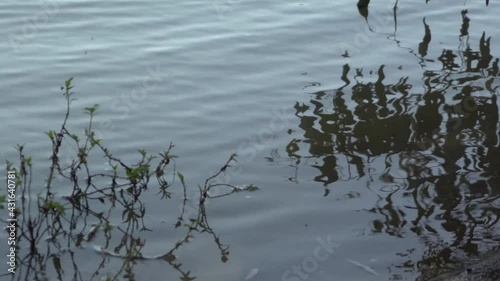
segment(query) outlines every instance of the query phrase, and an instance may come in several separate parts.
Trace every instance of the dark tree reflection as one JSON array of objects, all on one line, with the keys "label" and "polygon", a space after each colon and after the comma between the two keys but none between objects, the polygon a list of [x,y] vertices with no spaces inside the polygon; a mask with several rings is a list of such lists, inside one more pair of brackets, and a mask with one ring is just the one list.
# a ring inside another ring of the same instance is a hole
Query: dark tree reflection
[{"label": "dark tree reflection", "polygon": [[[468,41],[469,18],[465,9],[462,13],[463,24],[460,33],[460,39],[465,48],[460,51],[444,49],[438,59],[442,65],[441,69],[424,70],[422,74],[423,90],[410,84],[408,77],[402,77],[397,81],[387,81],[386,74],[389,68],[381,64],[373,80],[367,83],[363,77],[363,69],[347,65],[343,65],[341,80],[346,84],[339,89],[312,93],[309,103],[295,105],[296,115],[300,120],[299,130],[287,147],[288,156],[298,170],[302,164],[315,168],[317,172],[312,178],[326,188],[325,196],[333,193],[337,182],[366,178],[371,189],[379,183],[381,198],[373,207],[368,207],[367,211],[380,215],[380,219],[373,221],[372,232],[402,237],[411,232],[421,237],[430,246],[425,256],[414,265],[417,269],[448,267],[458,251],[468,255],[475,255],[486,248],[496,247],[500,240],[494,229],[500,217],[500,143],[498,89],[500,84],[499,73],[499,60],[491,55],[490,37],[483,33],[475,49]],[[425,58],[431,37],[430,27],[424,20],[425,36],[417,52]],[[445,232],[453,239],[446,241],[442,237]]]}]

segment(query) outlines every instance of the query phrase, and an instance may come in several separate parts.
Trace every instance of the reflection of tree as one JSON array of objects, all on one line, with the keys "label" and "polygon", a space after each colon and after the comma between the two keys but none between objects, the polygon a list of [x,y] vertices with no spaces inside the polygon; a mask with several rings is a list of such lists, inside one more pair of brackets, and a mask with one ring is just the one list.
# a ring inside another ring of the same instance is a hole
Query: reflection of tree
[{"label": "reflection of tree", "polygon": [[[298,143],[307,144],[309,156],[300,155],[302,158],[313,157],[323,159],[324,165],[316,166],[322,173],[316,178],[326,185],[338,180],[338,167],[336,163],[339,157],[345,157],[350,165],[354,165],[359,176],[363,176],[366,172],[362,156],[373,157],[388,153],[401,150],[406,147],[411,133],[410,126],[412,121],[408,109],[410,102],[408,91],[411,87],[404,77],[395,85],[384,85],[384,69],[382,65],[378,72],[378,80],[374,83],[356,83],[352,88],[351,101],[355,103],[354,108],[350,108],[346,98],[346,93],[342,90],[333,93],[323,92],[314,93],[315,98],[311,100],[311,106],[303,107],[296,105],[296,115],[300,117],[300,127],[304,132],[304,138],[300,141],[294,140],[294,155],[289,153],[289,157],[297,157]],[[306,115],[312,111],[313,116]]]},{"label": "reflection of tree", "polygon": [[[368,176],[370,186],[376,184],[372,176],[378,172],[380,180],[384,185],[380,199],[369,211],[381,215],[382,219],[373,222],[373,231],[403,237],[406,232],[412,232],[422,237],[431,248],[420,264],[438,268],[441,260],[451,260],[451,253],[458,249],[469,254],[477,254],[479,250],[479,238],[485,239],[489,248],[499,239],[492,230],[500,218],[500,141],[498,95],[499,60],[491,55],[490,38],[483,32],[476,51],[468,43],[469,19],[464,9],[460,40],[465,47],[462,51],[444,50],[437,60],[443,65],[441,69],[423,71],[423,93],[410,94],[412,86],[405,77],[394,83],[390,83],[385,80],[387,68],[383,65],[377,71],[375,81],[365,82],[363,78],[363,69],[356,69],[355,74],[351,74],[351,66],[343,65],[341,80],[346,83],[341,89],[313,93],[309,104],[295,105],[296,115],[300,120],[301,137],[295,136],[287,148],[289,159],[295,159],[296,167],[312,158],[314,163],[308,165],[318,170],[313,179],[329,189],[336,182]],[[426,56],[431,36],[430,28],[424,20],[425,35],[418,52],[422,58]],[[443,231],[452,234],[452,241],[441,241],[438,234]],[[443,245],[439,251],[434,245]]]},{"label": "reflection of tree", "polygon": [[428,47],[431,40],[431,31],[429,25],[427,25],[424,17],[423,22],[423,23],[425,27],[425,33],[424,37],[422,41],[419,45],[419,53],[421,57],[425,57],[427,54]]}]

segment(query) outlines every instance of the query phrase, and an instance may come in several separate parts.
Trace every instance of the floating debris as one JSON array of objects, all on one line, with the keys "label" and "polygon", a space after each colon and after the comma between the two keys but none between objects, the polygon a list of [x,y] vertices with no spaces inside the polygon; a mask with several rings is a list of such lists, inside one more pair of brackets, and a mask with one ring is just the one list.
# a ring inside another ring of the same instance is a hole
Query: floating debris
[{"label": "floating debris", "polygon": [[246,278],[245,279],[245,280],[249,280],[256,276],[258,274],[259,270],[258,268],[255,268],[251,269]]},{"label": "floating debris", "polygon": [[253,192],[259,190],[259,188],[255,185],[251,184],[249,185],[243,185],[235,186],[234,191],[237,192],[242,191],[246,191]]},{"label": "floating debris", "polygon": [[376,276],[380,275],[379,274],[369,266],[356,261],[349,259],[347,259],[345,260],[357,266],[370,273],[375,275]]}]

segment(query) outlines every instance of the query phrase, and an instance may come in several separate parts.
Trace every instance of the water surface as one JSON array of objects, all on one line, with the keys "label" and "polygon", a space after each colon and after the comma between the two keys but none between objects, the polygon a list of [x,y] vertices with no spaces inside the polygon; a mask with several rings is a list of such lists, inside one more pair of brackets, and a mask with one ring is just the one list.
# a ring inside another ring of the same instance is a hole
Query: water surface
[{"label": "water surface", "polygon": [[[207,207],[212,227],[230,249],[229,260],[223,263],[212,237],[200,234],[178,253],[178,258],[197,280],[244,280],[252,269],[259,269],[252,280],[414,280],[425,268],[442,266],[498,246],[499,131],[498,102],[500,40],[498,3],[437,1],[399,1],[376,1],[365,11],[359,11],[352,1],[267,2],[261,1],[56,1],[46,3],[5,1],[0,4],[0,29],[4,39],[0,59],[5,65],[0,71],[2,137],[0,141],[3,158],[14,159],[17,153],[10,147],[21,142],[39,167],[35,173],[43,179],[44,167],[50,153],[50,142],[42,132],[57,128],[64,115],[64,103],[59,88],[67,78],[74,77],[76,97],[71,125],[83,128],[88,120],[81,108],[99,103],[98,132],[108,146],[124,160],[135,160],[137,147],[156,153],[173,141],[177,168],[187,178],[192,200],[198,186],[234,152],[238,153],[238,169],[229,170],[226,179],[233,184],[258,184],[259,192],[240,193],[210,201]],[[150,192],[147,220],[152,231],[139,235],[146,240],[144,255],[158,255],[177,241],[179,234],[171,229],[182,193],[179,188],[167,207]],[[136,280],[175,279],[180,273],[162,261],[154,260],[135,263]],[[320,244],[317,239],[330,239],[338,245],[325,261],[317,261],[317,266],[300,274],[293,273],[293,265],[302,266]],[[104,236],[77,249],[81,276],[91,276],[97,265],[84,262],[101,256],[95,247],[104,245]],[[122,260],[110,257],[98,278],[117,271]],[[371,267],[378,276],[347,260]],[[72,280],[71,266],[66,264],[66,280]],[[96,170],[107,168],[98,160]]]}]

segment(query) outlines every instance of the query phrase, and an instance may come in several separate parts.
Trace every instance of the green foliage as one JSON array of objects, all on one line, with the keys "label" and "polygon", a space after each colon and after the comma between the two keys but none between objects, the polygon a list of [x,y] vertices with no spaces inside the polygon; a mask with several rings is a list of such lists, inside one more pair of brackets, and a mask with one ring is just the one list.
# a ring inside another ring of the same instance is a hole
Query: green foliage
[{"label": "green foliage", "polygon": [[55,136],[55,132],[51,130],[47,132],[45,132],[48,136],[51,141],[54,141]]},{"label": "green foliage", "polygon": [[93,105],[95,106],[90,107],[86,107],[84,108],[84,112],[88,114],[89,115],[93,116],[96,112],[99,107],[99,105],[97,104]]},{"label": "green foliage", "polygon": [[126,169],[126,174],[128,178],[132,183],[136,183],[141,179],[145,177],[149,172],[149,165],[142,165],[138,167],[130,169]]},{"label": "green foliage", "polygon": [[185,185],[184,177],[181,173],[177,173],[178,176],[183,186],[184,185]]},{"label": "green foliage", "polygon": [[65,81],[65,85],[66,89],[70,89],[72,88],[71,84],[73,79],[73,77],[69,78],[69,79]]},{"label": "green foliage", "polygon": [[4,205],[7,201],[6,196],[4,195],[0,195],[0,209],[4,209]]},{"label": "green foliage", "polygon": [[[181,270],[182,264],[176,262],[174,252],[180,247],[194,238],[193,232],[212,234],[221,253],[221,258],[224,262],[228,260],[228,246],[221,244],[218,237],[208,224],[204,204],[209,197],[209,190],[218,184],[213,183],[215,178],[226,170],[235,159],[236,154],[232,154],[229,159],[219,172],[208,179],[200,188],[201,198],[196,206],[187,208],[187,185],[184,175],[175,171],[174,161],[177,157],[171,154],[172,144],[164,151],[153,156],[144,149],[137,149],[141,159],[134,163],[126,163],[114,156],[101,139],[97,139],[93,127],[94,117],[100,108],[97,104],[83,109],[89,116],[88,124],[81,134],[71,132],[67,125],[73,93],[73,78],[66,80],[61,89],[66,100],[66,110],[63,121],[59,130],[49,130],[45,132],[52,145],[49,169],[44,188],[38,191],[37,196],[33,198],[32,181],[32,158],[25,155],[24,150],[25,146],[19,144],[15,147],[18,152],[18,164],[8,161],[5,169],[16,172],[16,182],[22,193],[15,214],[18,220],[19,232],[24,234],[16,237],[16,245],[31,245],[19,251],[21,262],[17,271],[26,278],[19,276],[17,280],[33,280],[34,276],[48,267],[47,263],[51,261],[57,280],[67,280],[62,262],[66,252],[62,250],[58,241],[67,241],[69,249],[72,245],[77,247],[99,235],[106,238],[106,248],[112,243],[111,234],[122,236],[118,245],[113,248],[112,253],[123,258],[124,266],[114,275],[107,275],[105,280],[117,280],[118,276],[128,276],[129,280],[134,279],[133,268],[135,259],[146,259],[141,252],[145,242],[135,231],[152,231],[145,226],[146,208],[141,196],[148,188],[151,178],[156,178],[161,199],[170,198],[170,188],[177,178],[180,182],[183,193],[182,210],[175,224],[176,228],[184,226],[186,230],[185,236],[181,239],[161,257],[182,275],[182,280],[194,280],[190,272]],[[92,156],[101,156],[111,166],[111,171],[92,173]],[[0,209],[7,201],[6,195],[0,195]],[[87,224],[91,220],[99,222],[88,231]],[[111,221],[115,218],[120,218],[121,213],[121,221],[114,226]],[[240,191],[238,187],[225,184],[232,188],[232,192]],[[61,196],[56,193],[62,189],[67,195]],[[250,191],[257,190],[251,184],[246,190]],[[172,179],[166,179],[167,175],[172,175]],[[48,243],[38,243],[45,239]],[[71,147],[62,147],[63,143]],[[76,271],[76,263],[72,261]],[[61,159],[67,159],[63,164]],[[51,251],[49,256],[44,254]]]},{"label": "green foliage", "polygon": [[46,211],[53,211],[59,214],[64,214],[65,210],[64,205],[63,207],[60,203],[53,201],[48,201],[43,205],[43,209]]}]

